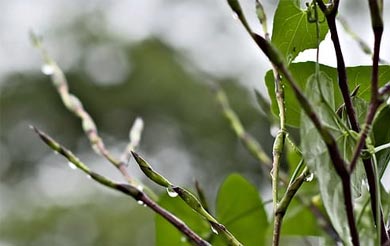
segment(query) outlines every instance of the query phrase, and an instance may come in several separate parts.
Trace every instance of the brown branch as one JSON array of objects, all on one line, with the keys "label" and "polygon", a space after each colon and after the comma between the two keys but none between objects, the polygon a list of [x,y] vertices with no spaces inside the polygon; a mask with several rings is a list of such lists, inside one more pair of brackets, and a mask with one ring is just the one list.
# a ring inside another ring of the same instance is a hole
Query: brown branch
[{"label": "brown branch", "polygon": [[337,30],[336,21],[336,16],[338,11],[339,1],[335,1],[330,11],[323,3],[322,0],[317,0],[317,4],[318,3],[321,10],[325,15],[328,25],[335,51],[336,55],[338,76],[338,82],[339,86],[345,105],[346,110],[351,126],[354,131],[359,132],[360,130],[359,124],[357,120],[355,109],[354,109],[350,95],[345,64]]},{"label": "brown branch", "polygon": [[[382,11],[376,0],[369,0],[369,6],[371,18],[371,22],[374,35],[374,47],[372,68],[371,81],[371,97],[370,102],[365,120],[365,126],[355,147],[350,166],[350,173],[354,170],[363,148],[367,148],[365,142],[371,130],[371,127],[377,111],[382,100],[378,89],[379,77],[379,63],[380,47],[383,31]],[[373,214],[374,220],[377,226],[380,226],[381,238],[381,243],[385,243],[390,239],[385,227],[380,201],[377,197],[378,189],[377,183],[378,177],[374,170],[371,158],[369,159],[363,159],[364,166],[367,176],[369,187],[371,202],[371,206]]]}]

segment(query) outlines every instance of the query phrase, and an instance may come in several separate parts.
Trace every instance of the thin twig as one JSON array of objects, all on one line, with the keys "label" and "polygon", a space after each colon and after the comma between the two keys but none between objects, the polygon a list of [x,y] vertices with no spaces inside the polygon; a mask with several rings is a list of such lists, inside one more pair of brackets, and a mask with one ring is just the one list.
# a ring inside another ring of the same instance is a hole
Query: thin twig
[{"label": "thin twig", "polygon": [[[227,109],[233,113],[228,113],[224,112],[225,116],[228,115],[234,115],[237,117],[225,117],[231,125],[233,130],[239,138],[239,133],[243,131],[245,132],[245,136],[251,136],[248,138],[243,138],[244,147],[245,146],[255,159],[257,159],[261,164],[265,164],[269,171],[273,170],[272,169],[272,164],[271,160],[268,164],[263,162],[264,158],[259,158],[264,154],[266,155],[268,160],[272,159],[264,152],[258,152],[259,149],[252,148],[251,150],[250,146],[261,146],[258,141],[245,130],[240,121],[237,115],[231,108],[229,104],[228,98],[223,91],[222,88],[218,88],[215,92],[222,92],[224,100],[223,101],[225,106],[223,108],[221,104],[222,111]],[[308,201],[303,197],[297,194],[297,198],[300,203],[308,208],[317,218],[320,226],[336,241],[340,241],[340,238],[328,219],[318,207],[310,200]],[[287,186],[289,183],[289,179],[287,174],[283,170],[279,170],[279,181]],[[221,103],[220,98],[219,100],[217,96],[217,102]],[[250,142],[246,143],[244,140],[247,140],[250,139]],[[285,138],[289,139],[288,137]]]},{"label": "thin twig", "polygon": [[[275,65],[271,63],[273,68],[274,80],[275,92],[279,113],[279,125],[280,129],[275,137],[272,152],[273,160],[271,173],[272,181],[272,190],[274,219],[273,244],[275,246],[279,245],[280,232],[279,228],[281,228],[282,220],[278,220],[277,209],[279,201],[279,187],[281,158],[283,153],[287,133],[286,124],[286,113],[285,106],[284,89],[281,81],[281,77]],[[257,14],[264,31],[264,35],[267,41],[270,41],[267,25],[266,15],[263,7],[260,1],[256,1]]]},{"label": "thin twig", "polygon": [[144,192],[139,187],[129,184],[117,183],[95,172],[90,169],[82,162],[70,151],[61,145],[45,133],[38,129],[32,126],[33,129],[44,142],[52,149],[66,158],[70,162],[93,179],[99,183],[105,186],[110,188],[121,192],[135,199],[139,204],[144,204],[151,209],[164,218],[175,227],[180,231],[192,242],[196,245],[201,246],[211,246],[208,242],[204,240],[193,231],[182,221],[176,217],[168,211],[161,207],[155,202]]},{"label": "thin twig", "polygon": [[300,176],[298,177],[293,181],[291,183],[287,188],[287,189],[284,195],[277,206],[276,210],[275,211],[274,226],[273,237],[273,245],[279,245],[280,235],[280,233],[284,216],[287,210],[290,203],[294,197],[296,193],[310,173],[307,168],[305,168]]},{"label": "thin twig", "polygon": [[[346,33],[349,34],[352,39],[356,41],[359,45],[359,46],[364,53],[372,57],[373,54],[371,49],[367,43],[358,35],[354,32],[352,30],[347,22],[342,16],[338,15],[336,18],[343,28]],[[385,64],[389,63],[387,61],[380,58],[379,59],[379,63],[381,64]]]},{"label": "thin twig", "polygon": [[[358,159],[363,148],[366,148],[366,140],[370,132],[372,123],[381,102],[381,100],[378,88],[379,78],[379,63],[380,47],[383,31],[383,21],[382,17],[383,11],[382,7],[378,1],[374,0],[369,0],[369,6],[371,18],[371,22],[374,35],[374,48],[371,81],[371,98],[364,124],[365,126],[356,145],[350,167],[351,173],[354,169]],[[380,201],[378,187],[378,176],[374,169],[372,158],[368,159],[363,159],[363,161],[368,181],[371,199],[371,206],[375,223],[380,229],[379,233],[381,234],[381,243],[383,244],[389,240],[389,236],[385,228]]]},{"label": "thin twig", "polygon": [[195,195],[185,189],[178,186],[174,185],[167,179],[163,176],[154,170],[149,163],[138,154],[134,152],[132,152],[134,158],[141,169],[146,176],[157,184],[166,188],[169,192],[174,192],[191,208],[210,223],[212,230],[216,230],[217,232],[222,234],[231,246],[243,246],[228,229],[215,218],[203,207],[201,202],[197,199]]},{"label": "thin twig", "polygon": [[346,68],[340,43],[336,23],[336,16],[338,11],[339,1],[334,1],[330,11],[328,11],[328,7],[324,7],[322,0],[317,0],[320,8],[325,15],[331,35],[331,37],[336,55],[337,64],[338,80],[339,85],[342,96],[344,101],[347,114],[351,125],[354,130],[358,132],[360,129],[357,119],[355,110],[353,106],[350,94],[347,78]]},{"label": "thin twig", "polygon": [[[130,176],[127,170],[126,165],[130,152],[127,152],[128,149],[133,149],[138,145],[140,136],[133,136],[133,140],[131,140],[125,151],[126,153],[122,154],[122,158],[120,159],[115,158],[107,149],[102,139],[99,135],[96,125],[89,113],[85,109],[81,101],[74,95],[69,92],[69,86],[66,77],[61,69],[51,57],[46,50],[42,43],[41,39],[33,33],[30,33],[32,42],[41,53],[42,58],[44,62],[42,69],[45,74],[50,76],[53,84],[56,88],[63,102],[67,109],[81,119],[82,127],[94,151],[105,158],[118,169],[127,182],[132,185],[142,185],[137,180]],[[157,196],[147,187],[145,187],[146,191],[154,198]],[[133,135],[141,134],[142,129],[138,129],[138,133],[134,133]]]},{"label": "thin twig", "polygon": [[231,108],[228,101],[226,95],[222,89],[216,86],[215,92],[217,101],[221,107],[224,115],[231,125],[232,130],[233,129],[237,136],[245,146],[252,155],[256,157],[258,160],[269,168],[272,168],[272,161],[267,154],[262,148],[260,144],[248,133],[245,130],[239,118],[235,112]]}]

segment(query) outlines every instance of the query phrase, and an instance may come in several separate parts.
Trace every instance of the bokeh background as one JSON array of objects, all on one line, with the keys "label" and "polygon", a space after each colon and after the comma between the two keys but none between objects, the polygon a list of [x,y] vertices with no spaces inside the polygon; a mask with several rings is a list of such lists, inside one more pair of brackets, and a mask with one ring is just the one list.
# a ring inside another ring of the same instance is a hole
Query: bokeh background
[{"label": "bokeh background", "polygon": [[[108,162],[94,153],[81,129],[79,120],[65,109],[48,77],[41,73],[41,60],[38,51],[30,44],[28,33],[32,30],[44,37],[44,45],[66,74],[72,92],[82,100],[87,111],[92,115],[109,150],[119,156],[128,142],[128,132],[133,121],[138,115],[145,120],[145,128],[139,150],[154,167],[177,184],[191,188],[195,179],[201,183],[210,202],[214,201],[219,184],[229,173],[238,172],[257,185],[264,200],[269,199],[267,175],[239,143],[222,116],[211,89],[212,83],[220,83],[229,96],[232,106],[239,114],[246,129],[258,139],[270,154],[272,143],[269,123],[257,106],[254,94],[255,89],[266,95],[262,78],[270,66],[249,38],[224,1],[196,0],[137,0],[111,1],[42,0],[32,1],[15,0],[11,1],[0,1],[0,156],[0,246],[23,245],[81,245],[154,245],[154,214],[130,199],[98,185],[88,179],[80,172],[69,169],[65,160],[48,149],[27,126],[34,125],[44,130],[74,152],[86,163],[94,169],[117,180],[121,180],[121,176]],[[343,1],[340,10],[355,32],[371,45],[372,38],[366,1]],[[341,39],[347,66],[370,64],[370,57],[361,52],[356,42],[349,36],[342,34]],[[325,50],[332,47],[329,36],[321,46],[321,63],[335,66],[334,54]],[[242,0],[243,5],[255,30],[262,32],[253,11],[254,1]],[[390,30],[387,24],[384,34],[382,58],[390,62]],[[146,180],[136,167],[134,161],[130,161],[129,168],[132,175],[149,185],[158,193],[163,191]],[[276,1],[263,1],[270,19],[276,7]],[[306,51],[298,57],[298,61],[314,60],[314,51]],[[390,188],[389,174],[383,181]],[[385,13],[390,12],[389,4],[385,2]],[[389,24],[390,14],[385,14],[385,22]]]}]

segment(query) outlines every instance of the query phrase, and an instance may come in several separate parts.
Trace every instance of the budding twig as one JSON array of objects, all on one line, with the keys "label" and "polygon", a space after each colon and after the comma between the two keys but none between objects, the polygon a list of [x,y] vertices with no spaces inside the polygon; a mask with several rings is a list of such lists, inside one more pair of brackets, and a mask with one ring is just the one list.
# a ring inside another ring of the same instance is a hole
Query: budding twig
[{"label": "budding twig", "polygon": [[194,232],[183,222],[168,211],[161,207],[148,196],[143,190],[136,186],[132,184],[128,184],[118,183],[93,171],[76,157],[73,153],[61,145],[45,133],[35,127],[31,127],[45,143],[52,149],[66,158],[69,162],[73,163],[76,167],[85,173],[94,180],[103,185],[110,188],[121,192],[131,197],[137,201],[145,205],[163,217],[180,231],[192,242],[196,245],[201,246],[211,246],[208,242],[204,240]]},{"label": "budding twig", "polygon": [[210,224],[217,232],[222,234],[230,245],[235,246],[242,246],[242,245],[226,227],[222,224],[217,221],[202,205],[202,204],[192,193],[185,189],[174,185],[164,177],[160,174],[153,170],[149,163],[144,160],[138,153],[132,152],[133,156],[137,163],[140,167],[143,172],[149,179],[158,184],[166,188],[172,192],[176,192],[181,199],[190,207],[196,212],[207,220]]}]

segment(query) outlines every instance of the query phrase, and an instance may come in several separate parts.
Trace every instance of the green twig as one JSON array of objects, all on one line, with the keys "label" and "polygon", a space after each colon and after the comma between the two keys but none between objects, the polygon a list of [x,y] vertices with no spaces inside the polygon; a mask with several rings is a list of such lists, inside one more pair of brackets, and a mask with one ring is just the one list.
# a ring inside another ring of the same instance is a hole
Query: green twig
[{"label": "green twig", "polygon": [[272,162],[266,152],[262,149],[260,144],[248,133],[245,130],[239,118],[235,112],[231,108],[225,93],[220,87],[216,91],[216,98],[222,109],[223,114],[230,124],[235,133],[251,154],[262,163],[265,164],[268,168],[272,168]]},{"label": "green twig", "polygon": [[279,245],[281,228],[284,216],[285,215],[289,205],[296,193],[310,173],[307,168],[305,168],[301,175],[298,177],[288,186],[286,191],[284,195],[278,204],[275,211],[274,225],[273,238],[273,245]]},{"label": "green twig", "polygon": [[149,163],[146,162],[138,153],[132,152],[134,158],[141,169],[146,176],[155,183],[167,188],[169,192],[174,192],[191,208],[209,222],[213,230],[217,232],[222,234],[230,245],[235,246],[242,246],[242,244],[229,232],[225,226],[220,223],[204,208],[199,200],[192,193],[185,189],[174,185],[164,177],[160,174],[153,170]]},{"label": "green twig", "polygon": [[164,218],[174,226],[180,231],[192,242],[196,245],[201,246],[211,246],[208,242],[204,240],[194,232],[183,222],[168,211],[161,207],[156,203],[143,191],[139,187],[129,184],[118,183],[111,180],[93,171],[82,162],[70,151],[61,145],[45,133],[34,127],[32,128],[38,135],[50,148],[63,156],[70,162],[94,180],[103,185],[110,188],[121,192],[133,198],[141,204],[144,204],[151,209]]},{"label": "green twig", "polygon": [[199,200],[202,205],[207,212],[210,212],[207,200],[205,196],[204,192],[199,183],[197,179],[195,182],[195,188],[199,198]]},{"label": "green twig", "polygon": [[[307,202],[303,197],[297,194],[299,202],[310,209],[310,210],[317,218],[321,227],[336,241],[341,241],[337,233],[326,216],[318,208],[312,201]],[[287,186],[289,183],[289,179],[287,174],[283,170],[279,170],[279,178],[282,183]],[[293,147],[294,151],[301,155],[301,151],[299,149],[292,141],[287,134],[286,138],[292,147]],[[247,147],[253,145],[249,145],[245,144],[244,145],[255,158],[261,163],[263,163],[259,156],[258,152],[253,152]],[[241,125],[238,129],[244,129],[242,126],[240,122],[240,124],[232,123],[230,118],[226,117],[229,122],[232,126],[236,125]],[[272,163],[268,163],[270,164],[266,165],[269,171],[272,170]],[[251,139],[256,142],[253,146],[261,146],[252,136]],[[226,95],[224,97],[227,103],[224,105],[229,105]],[[237,134],[236,129],[232,127],[233,131]],[[217,91],[223,89],[219,88]],[[271,159],[267,156],[269,160]],[[267,155],[266,153],[263,154]]]},{"label": "green twig", "polygon": [[[340,15],[339,15],[336,17],[339,22],[343,28],[346,33],[349,34],[352,39],[356,41],[363,52],[368,55],[371,56],[373,55],[372,51],[368,44],[358,35],[354,32],[352,30],[349,25],[345,19],[345,18]],[[379,63],[384,64],[388,63],[388,62],[380,58],[379,59]]]},{"label": "green twig", "polygon": [[[43,45],[40,37],[31,32],[30,34],[31,40],[34,45],[41,53],[42,58],[44,61],[44,65],[42,66],[42,70],[45,74],[50,76],[52,82],[60,96],[63,103],[67,109],[81,119],[82,127],[94,151],[105,158],[118,169],[129,184],[138,186],[141,185],[137,180],[131,177],[127,170],[126,165],[127,161],[130,156],[130,151],[138,146],[141,136],[143,125],[142,119],[137,118],[130,132],[130,142],[123,154],[120,160],[115,158],[107,149],[102,139],[99,135],[96,125],[92,118],[83,106],[82,102],[74,95],[69,92],[69,88],[67,80],[63,72],[53,59],[50,56]],[[156,195],[148,187],[144,187],[150,196],[156,199]]]}]

